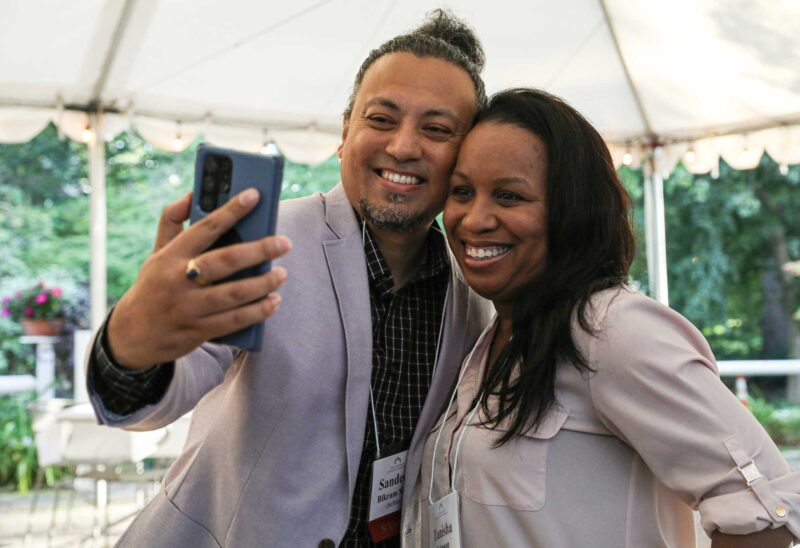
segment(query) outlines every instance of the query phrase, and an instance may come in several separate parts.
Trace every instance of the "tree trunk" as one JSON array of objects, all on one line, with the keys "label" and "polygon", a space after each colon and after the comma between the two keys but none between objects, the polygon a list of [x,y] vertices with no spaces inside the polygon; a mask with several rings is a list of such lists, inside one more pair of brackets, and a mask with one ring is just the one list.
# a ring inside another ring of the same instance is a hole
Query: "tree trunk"
[{"label": "tree trunk", "polygon": [[773,226],[769,245],[772,259],[769,265],[762,274],[762,288],[764,299],[764,314],[762,321],[763,344],[761,355],[762,359],[783,359],[800,358],[800,348],[798,348],[798,328],[793,316],[797,306],[792,277],[789,273],[783,270],[783,266],[791,260],[784,226],[780,221],[780,204],[774,204],[767,194],[760,189],[755,189],[756,194],[763,206],[769,210],[777,221]]}]

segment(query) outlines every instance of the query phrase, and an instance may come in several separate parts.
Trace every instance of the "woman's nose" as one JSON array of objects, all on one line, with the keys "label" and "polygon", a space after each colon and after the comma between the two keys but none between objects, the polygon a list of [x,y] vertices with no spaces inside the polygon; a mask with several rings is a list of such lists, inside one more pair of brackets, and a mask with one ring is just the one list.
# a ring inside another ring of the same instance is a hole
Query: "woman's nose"
[{"label": "woman's nose", "polygon": [[461,222],[463,228],[475,233],[490,231],[498,227],[497,218],[492,207],[491,203],[486,200],[476,198],[466,205],[466,210]]}]

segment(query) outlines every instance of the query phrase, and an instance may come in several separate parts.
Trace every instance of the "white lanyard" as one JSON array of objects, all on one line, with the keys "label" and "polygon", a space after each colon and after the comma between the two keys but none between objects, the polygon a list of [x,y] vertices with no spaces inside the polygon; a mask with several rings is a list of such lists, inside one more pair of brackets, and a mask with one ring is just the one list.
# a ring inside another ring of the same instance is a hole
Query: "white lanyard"
[{"label": "white lanyard", "polygon": [[[465,363],[459,375],[456,387],[452,394],[444,414],[442,420],[435,442],[431,459],[431,477],[429,489],[429,502],[432,506],[434,503],[432,496],[435,473],[435,463],[438,446],[450,409],[455,398],[464,375],[473,356],[473,355],[480,344],[476,344],[463,363]],[[461,445],[468,427],[480,405],[482,397],[482,392],[477,400],[476,404],[469,414],[463,426],[463,428],[456,445],[453,467],[450,480],[450,491],[455,492],[455,480],[459,454]]]}]

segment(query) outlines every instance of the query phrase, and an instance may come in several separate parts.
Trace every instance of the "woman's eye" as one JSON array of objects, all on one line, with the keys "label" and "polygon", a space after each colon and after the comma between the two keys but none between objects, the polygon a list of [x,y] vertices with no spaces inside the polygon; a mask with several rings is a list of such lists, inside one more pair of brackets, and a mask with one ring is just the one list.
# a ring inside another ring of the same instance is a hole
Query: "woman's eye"
[{"label": "woman's eye", "polygon": [[455,186],[450,190],[451,195],[457,198],[466,198],[470,197],[472,193],[471,189],[462,185]]},{"label": "woman's eye", "polygon": [[514,202],[521,201],[522,197],[514,192],[508,191],[501,191],[496,194],[497,199],[503,201],[510,202]]}]

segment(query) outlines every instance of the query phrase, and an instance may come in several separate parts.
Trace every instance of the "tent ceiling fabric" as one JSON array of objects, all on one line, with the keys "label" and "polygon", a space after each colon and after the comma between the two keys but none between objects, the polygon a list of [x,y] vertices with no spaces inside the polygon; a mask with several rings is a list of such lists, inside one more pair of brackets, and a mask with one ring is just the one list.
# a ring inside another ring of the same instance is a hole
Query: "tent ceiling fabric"
[{"label": "tent ceiling fabric", "polygon": [[692,172],[712,171],[720,155],[736,167],[752,167],[765,149],[781,164],[800,163],[800,8],[797,0],[604,0],[611,25],[644,113],[640,112],[599,0],[519,1],[452,0],[443,4],[419,0],[354,0],[234,1],[223,3],[207,0],[3,0],[0,11],[0,142],[27,141],[52,120],[71,138],[79,138],[87,116],[70,110],[98,104],[107,110],[105,136],[132,127],[154,145],[178,149],[199,134],[218,145],[257,150],[273,139],[290,159],[314,164],[334,153],[341,133],[341,114],[351,90],[353,76],[371,47],[418,24],[427,12],[442,4],[476,28],[488,56],[484,75],[489,92],[513,86],[537,86],[564,97],[594,123],[611,144],[616,163],[633,163],[655,142],[662,144],[658,168],[668,172],[681,158]]}]

